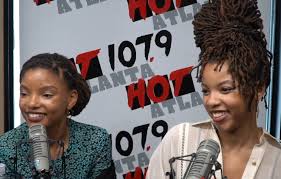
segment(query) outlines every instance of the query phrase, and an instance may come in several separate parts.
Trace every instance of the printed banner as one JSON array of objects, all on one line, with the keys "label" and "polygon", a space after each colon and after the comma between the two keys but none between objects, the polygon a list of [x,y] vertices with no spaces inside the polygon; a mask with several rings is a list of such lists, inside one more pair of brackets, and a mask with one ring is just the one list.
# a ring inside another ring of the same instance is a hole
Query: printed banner
[{"label": "printed banner", "polygon": [[[52,53],[56,52],[68,56],[76,65],[77,69],[88,82],[91,88],[92,94],[91,100],[86,108],[75,120],[105,128],[110,133],[112,138],[113,154],[116,170],[119,179],[143,179],[152,153],[166,133],[172,126],[184,122],[195,122],[206,120],[208,116],[204,109],[201,90],[196,78],[196,70],[191,73],[193,67],[197,64],[199,49],[195,47],[192,22],[194,15],[200,10],[203,0],[25,0],[20,2],[20,55],[22,64],[33,55],[46,52]],[[264,118],[263,109],[262,110],[262,118]]]}]

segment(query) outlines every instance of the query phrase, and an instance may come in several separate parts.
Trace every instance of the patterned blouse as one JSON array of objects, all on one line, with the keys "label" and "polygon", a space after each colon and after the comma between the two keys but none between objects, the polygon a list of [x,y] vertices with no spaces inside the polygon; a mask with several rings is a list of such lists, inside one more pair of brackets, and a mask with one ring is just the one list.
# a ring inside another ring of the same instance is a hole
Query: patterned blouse
[{"label": "patterned blouse", "polygon": [[[70,136],[68,148],[64,153],[64,157],[61,157],[55,160],[50,160],[50,165],[52,169],[52,179],[61,179],[65,178],[70,179],[84,179],[111,178],[115,178],[114,166],[112,162],[111,147],[111,140],[106,130],[98,127],[80,123],[70,119],[69,123],[70,131]],[[0,163],[6,164],[6,173],[12,175],[16,174],[24,178],[28,179],[32,178],[32,169],[34,166],[32,156],[32,149],[31,145],[27,143],[28,139],[28,127],[25,122],[18,127],[0,136]]]}]

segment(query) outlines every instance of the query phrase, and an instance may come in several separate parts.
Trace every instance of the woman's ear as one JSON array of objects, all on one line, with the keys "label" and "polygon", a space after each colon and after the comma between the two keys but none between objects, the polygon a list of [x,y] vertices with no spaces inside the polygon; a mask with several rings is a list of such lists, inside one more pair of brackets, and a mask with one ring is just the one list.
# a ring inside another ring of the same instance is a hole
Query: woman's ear
[{"label": "woman's ear", "polygon": [[78,98],[78,94],[77,90],[72,90],[70,93],[68,101],[68,107],[67,105],[68,110],[72,109],[75,105],[77,102]]}]

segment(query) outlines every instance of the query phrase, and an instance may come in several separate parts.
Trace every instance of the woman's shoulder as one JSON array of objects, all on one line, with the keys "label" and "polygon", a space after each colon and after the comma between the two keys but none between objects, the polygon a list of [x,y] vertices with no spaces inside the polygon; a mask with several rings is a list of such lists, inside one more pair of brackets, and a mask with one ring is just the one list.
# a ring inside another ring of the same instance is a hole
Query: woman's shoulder
[{"label": "woman's shoulder", "polygon": [[108,135],[107,130],[101,127],[96,126],[94,125],[83,123],[77,121],[71,120],[70,124],[71,128],[72,128],[76,131],[82,132],[93,133],[98,133],[106,135]]},{"label": "woman's shoulder", "polygon": [[106,129],[93,125],[83,123],[72,120],[71,119],[70,126],[71,134],[75,139],[80,140],[87,141],[87,143],[102,143],[110,141],[110,136],[108,133]]},{"label": "woman's shoulder", "polygon": [[172,145],[176,145],[180,143],[180,145],[181,145],[187,141],[185,140],[189,140],[190,136],[192,138],[196,138],[199,136],[201,136],[202,132],[207,131],[211,128],[212,128],[212,125],[210,121],[206,121],[196,123],[192,123],[188,122],[178,124],[169,129],[169,130],[165,136],[164,137],[161,143],[164,145],[170,144]]},{"label": "woman's shoulder", "polygon": [[27,139],[28,135],[28,127],[26,123],[24,123],[22,124],[16,128],[13,129],[5,133],[0,136],[0,142],[1,144],[6,143],[6,144],[8,143],[12,143],[23,140]]},{"label": "woman's shoulder", "polygon": [[28,128],[26,124],[24,123],[18,127],[11,130],[5,133],[0,136],[0,158],[7,158],[10,156],[14,155],[16,146],[20,144],[19,143],[27,140],[28,138]]},{"label": "woman's shoulder", "polygon": [[264,137],[267,142],[268,142],[271,147],[275,148],[280,151],[281,151],[281,141],[269,134],[270,133],[265,132],[265,133]]},{"label": "woman's shoulder", "polygon": [[192,123],[186,122],[182,123],[181,123],[174,126],[170,129],[169,129],[168,133],[175,135],[179,133],[179,132],[188,128],[192,125]]},{"label": "woman's shoulder", "polygon": [[188,132],[190,128],[194,128],[198,127],[193,124],[195,123],[185,122],[183,123],[181,123],[177,124],[170,128],[164,138],[165,139],[166,137],[166,140],[170,138],[170,139],[174,140],[173,139],[179,138],[177,137],[184,135],[182,134]]},{"label": "woman's shoulder", "polygon": [[211,120],[205,120],[207,121],[195,122],[197,123],[187,122],[181,123],[176,125],[172,127],[169,131],[170,134],[174,134],[174,135],[178,134],[182,132],[184,132],[192,128],[195,129],[208,129],[212,127],[212,125],[210,121]]}]

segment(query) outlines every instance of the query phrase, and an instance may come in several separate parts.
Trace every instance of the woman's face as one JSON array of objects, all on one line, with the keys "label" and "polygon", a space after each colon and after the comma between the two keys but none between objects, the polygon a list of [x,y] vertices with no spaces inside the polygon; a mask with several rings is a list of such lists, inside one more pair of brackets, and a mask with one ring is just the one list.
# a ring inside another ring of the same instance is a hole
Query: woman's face
[{"label": "woman's face", "polygon": [[72,108],[75,104],[77,100],[77,90],[69,90],[66,83],[63,78],[59,76],[53,72],[49,70],[40,68],[34,68],[36,69],[31,69],[26,72],[23,77],[20,86],[20,98],[19,105],[23,116],[29,126],[38,123],[42,124],[48,128],[57,127],[64,125],[67,117],[68,110]]},{"label": "woman's face", "polygon": [[207,64],[204,69],[202,76],[202,85],[203,99],[204,105],[213,122],[218,129],[227,132],[232,132],[239,128],[243,125],[247,125],[248,122],[252,123],[257,121],[249,119],[255,118],[255,111],[253,110],[250,111],[247,106],[246,102],[239,92],[238,85],[236,81],[234,81],[231,75],[228,71],[228,64],[226,61],[219,72],[219,67],[216,71],[214,70],[217,64]]}]

